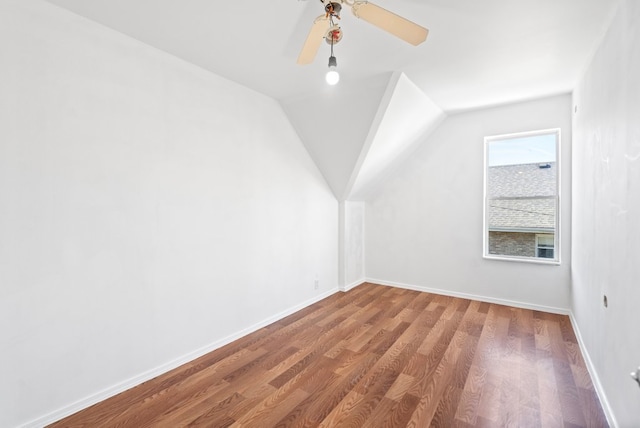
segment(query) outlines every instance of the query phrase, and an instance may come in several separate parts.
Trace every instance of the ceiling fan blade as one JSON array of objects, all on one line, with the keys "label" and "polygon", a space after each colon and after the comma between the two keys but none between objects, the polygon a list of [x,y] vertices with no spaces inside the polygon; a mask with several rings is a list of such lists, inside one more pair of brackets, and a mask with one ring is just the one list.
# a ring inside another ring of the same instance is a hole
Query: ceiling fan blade
[{"label": "ceiling fan blade", "polygon": [[303,65],[312,63],[316,55],[320,45],[324,39],[329,25],[329,18],[325,15],[320,15],[315,19],[304,45],[297,60],[297,64]]},{"label": "ceiling fan blade", "polygon": [[356,1],[352,7],[352,11],[355,16],[368,22],[413,45],[418,45],[426,40],[428,33],[427,29],[398,15],[374,4],[364,1]]}]

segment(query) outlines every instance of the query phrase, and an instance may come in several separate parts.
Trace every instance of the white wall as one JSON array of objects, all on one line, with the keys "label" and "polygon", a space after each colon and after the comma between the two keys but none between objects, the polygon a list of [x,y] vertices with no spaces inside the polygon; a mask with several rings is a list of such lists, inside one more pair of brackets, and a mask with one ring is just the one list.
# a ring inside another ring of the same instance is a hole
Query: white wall
[{"label": "white wall", "polygon": [[[628,374],[640,366],[640,338],[637,329],[640,324],[640,172],[640,58],[640,3],[635,0],[624,0],[609,31],[574,93],[574,103],[578,112],[574,115],[573,176],[573,229],[572,300],[575,319],[593,366],[619,427],[640,427],[640,389]],[[608,309],[603,306],[603,294],[608,296]]]},{"label": "white wall", "polygon": [[[39,0],[2,0],[0,6],[0,322],[0,427],[11,427],[34,419],[43,423],[206,350],[338,289],[338,204],[277,102]],[[320,290],[313,290],[316,274],[320,282]]]},{"label": "white wall", "polygon": [[[569,309],[570,221],[570,197],[563,197],[561,211],[562,266],[482,259],[483,218],[483,140],[486,136],[561,127],[561,156],[568,161],[571,153],[571,99],[568,94],[529,102],[456,114],[448,117],[437,130],[426,139],[413,157],[366,202],[365,250],[367,280],[427,290],[432,289],[515,304],[565,311]],[[570,162],[562,162],[561,192],[569,196],[570,184]]]}]

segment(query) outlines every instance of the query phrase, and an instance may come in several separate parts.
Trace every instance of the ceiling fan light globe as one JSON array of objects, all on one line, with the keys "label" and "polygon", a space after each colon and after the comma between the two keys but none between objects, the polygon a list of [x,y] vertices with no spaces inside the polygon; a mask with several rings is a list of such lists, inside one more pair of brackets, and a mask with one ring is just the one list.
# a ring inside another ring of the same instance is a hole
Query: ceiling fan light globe
[{"label": "ceiling fan light globe", "polygon": [[339,82],[340,78],[339,72],[332,68],[327,72],[325,77],[326,81],[329,85],[335,85]]}]

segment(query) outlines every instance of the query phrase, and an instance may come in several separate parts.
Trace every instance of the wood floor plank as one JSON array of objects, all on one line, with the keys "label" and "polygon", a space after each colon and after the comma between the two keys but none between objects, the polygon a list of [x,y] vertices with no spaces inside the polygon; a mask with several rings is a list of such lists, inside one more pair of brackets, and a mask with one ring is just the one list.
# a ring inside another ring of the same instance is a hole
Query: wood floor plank
[{"label": "wood floor plank", "polygon": [[303,411],[301,412],[295,409],[283,419],[289,421],[286,426],[297,427],[303,427],[318,426],[342,401],[353,389],[366,374],[380,357],[379,355],[363,353],[354,362],[353,366],[350,371],[346,372],[333,381],[328,384],[326,388],[311,399],[311,397],[304,402],[300,407]]},{"label": "wood floor plank", "polygon": [[607,423],[568,317],[561,315],[366,283],[344,293],[338,293],[178,368],[55,423],[50,427],[261,427],[458,427],[462,428],[506,426],[525,427],[606,427]]},{"label": "wood floor plank", "polygon": [[444,393],[452,379],[457,360],[461,352],[462,344],[467,337],[466,333],[456,331],[440,362],[432,376],[423,377],[420,382],[418,392],[421,399],[419,404],[411,418],[410,423],[417,427],[429,426],[440,402],[444,397]]},{"label": "wood floor plank", "polygon": [[464,386],[462,394],[455,416],[456,421],[463,422],[470,425],[474,425],[476,421],[477,417],[480,400],[487,373],[487,369],[472,364]]},{"label": "wood floor plank", "polygon": [[282,394],[279,389],[271,395],[269,397],[237,419],[230,427],[254,427],[258,428],[266,426],[272,426],[287,414],[301,402],[308,397],[309,393],[297,388]]},{"label": "wood floor plank", "polygon": [[410,387],[415,383],[415,378],[404,373],[400,373],[394,382],[385,394],[385,397],[393,401],[398,402],[402,399],[407,392]]}]

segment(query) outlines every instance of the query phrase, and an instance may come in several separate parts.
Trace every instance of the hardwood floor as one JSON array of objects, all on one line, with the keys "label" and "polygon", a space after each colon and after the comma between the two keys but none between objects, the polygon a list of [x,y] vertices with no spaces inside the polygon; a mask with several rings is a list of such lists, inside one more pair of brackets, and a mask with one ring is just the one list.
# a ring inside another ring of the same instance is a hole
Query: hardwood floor
[{"label": "hardwood floor", "polygon": [[220,427],[547,427],[603,427],[608,426],[585,365],[568,317],[492,304],[370,284],[364,284],[346,293],[337,293],[288,317],[172,371],[51,425],[55,427],[159,427],[199,426]]}]

